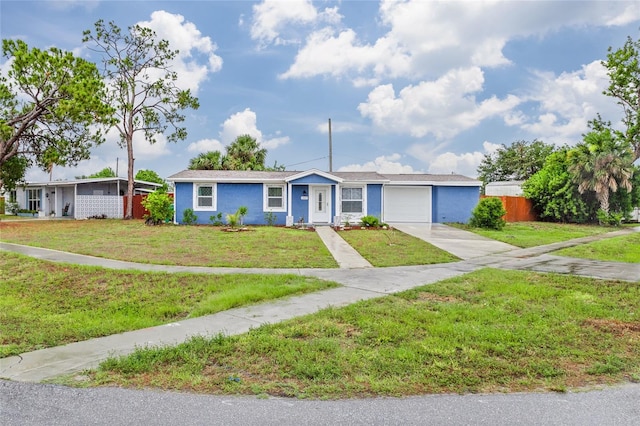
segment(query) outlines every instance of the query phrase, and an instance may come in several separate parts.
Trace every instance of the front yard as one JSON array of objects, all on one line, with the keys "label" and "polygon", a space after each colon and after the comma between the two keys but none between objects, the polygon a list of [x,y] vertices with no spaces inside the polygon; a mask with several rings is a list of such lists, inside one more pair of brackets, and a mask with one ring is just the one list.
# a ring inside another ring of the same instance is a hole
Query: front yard
[{"label": "front yard", "polygon": [[[94,256],[141,263],[193,266],[252,268],[337,268],[337,263],[316,233],[312,231],[280,227],[256,226],[242,232],[223,232],[220,227],[206,226],[147,226],[141,221],[108,220],[62,221],[24,221],[0,222],[0,240],[8,242],[47,248]],[[373,266],[395,266],[452,262],[458,259],[424,241],[395,230],[365,231],[360,229],[338,233],[355,247]]]},{"label": "front yard", "polygon": [[640,309],[640,288],[637,284],[540,273],[485,269],[462,276],[394,295],[362,302],[342,308],[325,309],[319,313],[273,325],[263,326],[239,336],[194,339],[178,346],[164,349],[139,349],[130,356],[108,360],[83,383],[75,377],[67,382],[77,386],[103,385],[169,389],[201,393],[267,395],[304,398],[341,398],[415,395],[437,393],[563,391],[598,385],[640,380],[640,323],[636,314]]}]

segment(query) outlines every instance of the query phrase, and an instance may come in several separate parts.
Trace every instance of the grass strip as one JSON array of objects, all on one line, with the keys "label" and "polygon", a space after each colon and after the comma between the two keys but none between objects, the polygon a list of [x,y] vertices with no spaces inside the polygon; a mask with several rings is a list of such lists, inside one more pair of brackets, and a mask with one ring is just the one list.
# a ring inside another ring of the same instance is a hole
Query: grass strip
[{"label": "grass strip", "polygon": [[274,299],[316,291],[337,286],[339,284],[297,275],[245,275],[241,274],[223,275],[157,273],[107,270],[95,267],[74,266],[47,262],[7,252],[0,252],[0,358],[38,349],[162,324]]},{"label": "grass strip", "polygon": [[636,284],[541,273],[486,269],[395,295],[362,302],[342,308],[327,309],[315,314],[273,325],[267,325],[238,336],[218,336],[212,339],[196,338],[172,348],[142,348],[129,356],[110,359],[88,377],[87,385],[110,385],[172,389],[214,394],[249,394],[309,398],[338,398],[415,395],[433,393],[503,392],[549,390],[556,391],[640,379],[640,322],[637,316],[640,306],[640,289]]},{"label": "grass strip", "polygon": [[388,267],[410,265],[421,265],[452,262],[459,260],[457,257],[424,241],[394,229],[381,230],[370,230],[355,229],[346,231],[339,231],[339,235],[375,267]]},{"label": "grass strip", "polygon": [[522,248],[526,248],[550,244],[573,239],[615,231],[617,229],[611,227],[591,225],[568,224],[545,222],[516,222],[514,223],[507,223],[503,230],[494,230],[479,228],[475,228],[468,225],[460,224],[449,224],[452,226],[465,230],[499,241],[504,242]]},{"label": "grass strip", "polygon": [[602,261],[610,261],[632,263],[640,263],[640,233],[636,233],[608,239],[596,241],[589,243],[560,250],[553,253],[557,255],[597,260]]}]

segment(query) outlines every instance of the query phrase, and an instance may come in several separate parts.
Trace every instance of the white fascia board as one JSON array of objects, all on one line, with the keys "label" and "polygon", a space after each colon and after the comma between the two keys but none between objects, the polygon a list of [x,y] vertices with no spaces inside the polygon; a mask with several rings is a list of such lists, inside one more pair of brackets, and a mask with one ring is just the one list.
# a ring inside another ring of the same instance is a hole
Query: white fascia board
[{"label": "white fascia board", "polygon": [[306,177],[312,175],[318,175],[327,179],[332,180],[338,183],[342,183],[344,180],[341,178],[330,173],[325,172],[315,169],[311,169],[288,177],[284,181],[288,182]]},{"label": "white fascia board", "polygon": [[175,178],[173,179],[167,179],[167,181],[172,182],[188,182],[186,183],[192,182],[196,183],[201,182],[232,183],[276,183],[283,184],[287,182],[282,179],[267,179],[245,178],[214,178],[216,179],[208,178]]}]

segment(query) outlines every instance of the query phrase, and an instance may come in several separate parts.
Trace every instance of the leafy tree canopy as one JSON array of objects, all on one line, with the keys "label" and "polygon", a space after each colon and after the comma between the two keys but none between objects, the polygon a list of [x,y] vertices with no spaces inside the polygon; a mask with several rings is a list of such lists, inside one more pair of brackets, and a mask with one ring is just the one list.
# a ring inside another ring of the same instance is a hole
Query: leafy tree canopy
[{"label": "leafy tree canopy", "polygon": [[585,196],[580,194],[573,180],[573,176],[568,170],[569,165],[568,154],[569,148],[563,147],[548,156],[543,167],[523,184],[523,192],[526,197],[532,200],[537,213],[541,219],[551,221],[577,223],[583,223],[591,221],[595,218],[595,211],[592,207],[592,197]]},{"label": "leafy tree canopy", "polygon": [[29,163],[26,157],[19,154],[8,159],[0,168],[0,181],[2,184],[0,187],[2,187],[7,191],[15,190],[18,185],[24,182],[24,177]]},{"label": "leafy tree canopy", "polygon": [[479,179],[486,184],[497,181],[522,180],[526,180],[542,168],[548,155],[555,151],[555,147],[538,140],[530,141],[519,141],[513,142],[510,146],[502,145],[495,153],[486,155],[481,162],[477,170]]},{"label": "leafy tree canopy", "polygon": [[640,39],[634,41],[630,36],[621,48],[615,50],[609,47],[606,61],[602,61],[602,65],[607,68],[607,72],[610,80],[609,85],[604,94],[615,98],[622,107],[624,112],[623,123],[626,129],[618,134],[625,141],[633,148],[632,163],[640,158]]},{"label": "leafy tree canopy", "polygon": [[142,169],[137,172],[135,176],[135,180],[141,180],[143,181],[164,184],[165,180],[158,175],[155,171],[146,169]]},{"label": "leafy tree canopy", "polygon": [[106,178],[117,177],[115,172],[112,168],[108,167],[106,167],[100,171],[87,176],[86,175],[78,176],[74,177],[77,179],[85,179],[102,178]]},{"label": "leafy tree canopy", "polygon": [[2,41],[3,56],[8,60],[9,67],[6,75],[0,77],[0,168],[13,157],[20,156],[28,161],[29,165],[34,163],[43,169],[50,171],[53,164],[74,165],[79,161],[89,158],[90,148],[105,141],[100,125],[107,125],[111,123],[113,111],[109,104],[102,101],[105,87],[95,64],[53,47],[47,50],[30,48],[21,40],[5,40]]}]

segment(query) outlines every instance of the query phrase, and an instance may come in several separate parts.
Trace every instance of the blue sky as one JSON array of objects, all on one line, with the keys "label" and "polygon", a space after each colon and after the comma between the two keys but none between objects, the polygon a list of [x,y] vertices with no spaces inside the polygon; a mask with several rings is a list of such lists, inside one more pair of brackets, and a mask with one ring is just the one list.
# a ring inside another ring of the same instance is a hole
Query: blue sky
[{"label": "blue sky", "polygon": [[[622,47],[628,35],[637,40],[640,34],[640,4],[636,1],[472,1],[293,1],[5,1],[0,2],[0,32],[3,38],[18,38],[37,48],[56,46],[97,62],[81,41],[83,30],[92,29],[96,20],[114,21],[121,29],[138,23],[149,26],[181,53],[173,67],[179,72],[181,87],[191,88],[202,104],[197,111],[186,110],[188,138],[173,145],[161,137],[153,146],[139,139],[135,144],[135,170],[152,169],[164,178],[187,168],[190,159],[208,150],[221,150],[240,134],[251,134],[268,150],[267,164],[285,164],[288,170],[329,169],[328,119],[332,122],[333,170],[375,170],[388,173],[458,173],[473,177],[482,158],[502,144],[536,139],[555,144],[576,144],[587,129],[587,122],[598,114],[617,124],[622,116],[621,107],[601,93],[609,82],[600,61],[606,58],[608,46]],[[76,168],[55,168],[52,179],[70,179],[109,167],[126,177],[126,152],[118,147],[115,133]],[[49,179],[46,173],[33,169],[26,175],[29,180]],[[9,64],[2,57],[0,71]]]}]

